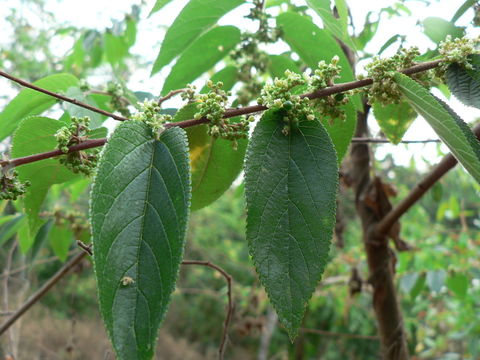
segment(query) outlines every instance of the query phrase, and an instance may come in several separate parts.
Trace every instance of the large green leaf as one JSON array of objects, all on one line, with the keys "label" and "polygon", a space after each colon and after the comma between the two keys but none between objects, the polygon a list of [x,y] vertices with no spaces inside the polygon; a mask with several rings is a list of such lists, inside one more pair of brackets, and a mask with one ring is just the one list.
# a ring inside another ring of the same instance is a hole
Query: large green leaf
[{"label": "large green leaf", "polygon": [[480,183],[480,143],[466,123],[461,119],[444,103],[432,95],[422,86],[407,76],[399,73],[394,76],[400,89],[407,99],[410,104],[432,127],[457,159],[476,180]]},{"label": "large green leaf", "polygon": [[427,17],[423,22],[424,29],[424,33],[434,42],[438,44],[439,42],[444,41],[447,36],[451,35],[453,39],[463,37],[465,33],[464,28],[458,27],[453,24],[453,23],[438,17]]},{"label": "large green leaf", "polygon": [[[27,116],[40,114],[47,109],[56,103],[57,99],[45,94],[29,89],[23,89],[4,109],[0,114],[0,141],[13,133],[22,119]],[[69,74],[56,74],[45,77],[33,83],[35,85],[50,91],[61,93],[65,93],[67,89],[74,86],[78,86],[78,79]]]},{"label": "large green leaf", "polygon": [[272,76],[272,77],[276,77],[281,78],[285,77],[285,71],[288,70],[301,74],[301,70],[294,60],[289,57],[289,56],[285,54],[283,55],[269,55],[269,70]]},{"label": "large green leaf", "polygon": [[446,74],[446,82],[450,91],[463,103],[466,105],[480,108],[480,54],[469,55],[469,62],[473,67],[473,69],[467,69],[455,63],[451,64],[448,68]]},{"label": "large green leaf", "polygon": [[[207,129],[206,125],[192,127],[187,129],[190,151],[190,162],[192,177],[192,210],[197,210],[206,206],[218,199],[231,185],[241,172],[247,145],[247,139],[239,139],[237,149],[234,149],[231,141],[222,139],[215,139],[207,134]],[[196,111],[196,104],[191,104],[179,110],[175,116],[174,121],[180,121],[188,119],[192,119]]]},{"label": "large green leaf", "polygon": [[[28,218],[30,234],[33,238],[44,221],[38,215],[42,204],[50,187],[54,184],[58,184],[71,180],[79,175],[73,173],[60,163],[57,159],[52,158],[24,165],[17,167],[19,179],[23,181],[29,180],[32,186],[28,187],[24,199],[24,208]],[[16,158],[52,150],[56,148],[57,143],[54,135],[61,127],[65,125],[63,122],[45,117],[32,116],[24,119],[20,124],[13,137],[12,157]]]},{"label": "large green leaf", "polygon": [[347,151],[353,137],[355,131],[357,120],[357,113],[353,105],[349,103],[342,106],[345,111],[346,115],[346,119],[344,121],[337,119],[330,123],[322,118],[322,123],[326,129],[331,139],[336,150],[337,154],[338,163],[340,164],[344,157]]},{"label": "large green leaf", "polygon": [[[223,82],[223,89],[227,91],[233,88],[233,87],[237,81],[238,75],[238,71],[237,67],[230,65],[220,70],[209,79],[214,83]],[[205,85],[200,92],[203,93],[207,93],[210,89]]]},{"label": "large green leaf", "polygon": [[173,0],[157,0],[150,12],[149,15],[150,16],[156,12],[157,12],[163,8],[166,5]]},{"label": "large green leaf", "polygon": [[158,141],[153,139],[149,128],[140,122],[125,122],[116,129],[105,148],[91,194],[91,206],[90,213],[95,271],[98,285],[100,309],[118,360],[152,359],[154,353],[159,326],[166,312],[175,284],[183,253],[190,199],[190,182],[187,139],[184,131],[177,127],[165,131]]},{"label": "large green leaf", "polygon": [[302,121],[297,129],[293,129],[287,137],[282,132],[284,126],[282,112],[267,111],[256,127],[248,148],[245,169],[245,189],[247,205],[247,237],[251,254],[261,281],[265,287],[268,295],[291,339],[295,338],[304,313],[305,307],[320,279],[328,258],[332,232],[335,222],[335,212],[338,175],[337,159],[333,145],[326,131],[318,121]]},{"label": "large green leaf", "polygon": [[[354,80],[353,71],[343,51],[340,46],[331,35],[317,26],[307,17],[291,12],[286,12],[277,16],[277,25],[281,27],[283,31],[282,37],[289,45],[310,68],[316,69],[320,61],[330,62],[332,58],[336,55],[340,58],[339,64],[342,68],[342,70],[339,82],[346,82]],[[363,109],[358,96],[353,96],[352,100],[357,110]]]},{"label": "large green leaf", "polygon": [[[330,0],[307,0],[307,4],[320,16],[324,24],[324,28],[330,32],[334,36],[343,42],[352,49],[356,49],[354,43],[350,37],[348,33],[347,24],[347,17],[343,16],[340,18],[336,18],[333,13],[331,9],[331,4]],[[346,15],[343,11],[341,15]],[[340,3],[341,5],[345,4]],[[341,7],[343,9],[345,8]],[[347,12],[348,15],[348,9]]]},{"label": "large green leaf", "polygon": [[230,52],[240,40],[240,30],[233,26],[221,26],[212,29],[199,38],[189,47],[184,52],[173,67],[170,73],[166,79],[162,90],[162,94],[166,94],[172,90],[181,88],[186,86],[186,84],[194,80],[212,67]]},{"label": "large green leaf", "polygon": [[407,102],[402,102],[398,104],[393,104],[383,105],[379,103],[374,103],[373,108],[375,117],[381,129],[388,139],[388,140],[394,144],[398,144],[401,140],[411,124],[417,116],[416,112],[412,108]]},{"label": "large green leaf", "polygon": [[204,32],[214,25],[223,15],[245,2],[242,0],[190,0],[177,17],[173,23],[168,29],[161,46],[159,54],[152,68],[152,75],[156,73],[180,54],[196,39]]},{"label": "large green leaf", "polygon": [[73,232],[67,224],[55,224],[51,229],[49,233],[49,239],[50,245],[55,255],[63,262],[67,259],[69,250],[72,244],[74,236]]},{"label": "large green leaf", "polygon": [[455,23],[462,15],[476,3],[477,3],[477,0],[466,0],[458,9],[455,13],[451,20],[451,23]]}]

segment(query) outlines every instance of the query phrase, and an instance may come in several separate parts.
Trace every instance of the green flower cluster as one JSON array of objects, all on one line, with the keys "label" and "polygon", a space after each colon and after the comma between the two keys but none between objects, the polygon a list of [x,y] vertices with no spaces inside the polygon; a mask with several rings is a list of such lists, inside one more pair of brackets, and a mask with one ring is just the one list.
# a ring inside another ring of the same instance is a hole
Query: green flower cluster
[{"label": "green flower cluster", "polygon": [[260,75],[266,72],[269,62],[269,57],[267,53],[260,49],[260,45],[276,42],[280,35],[280,30],[269,25],[269,20],[272,16],[264,11],[264,0],[255,0],[249,14],[245,17],[254,21],[258,21],[259,25],[257,31],[253,32],[242,32],[240,44],[235,50],[231,52],[230,57],[237,63],[240,70],[238,74],[238,80],[245,84],[236,93],[238,104],[245,106],[254,98],[258,96],[262,87],[262,82]]},{"label": "green flower cluster", "polygon": [[249,123],[254,120],[253,115],[247,118],[243,117],[237,122],[233,122],[228,119],[223,117],[225,112],[225,108],[228,103],[228,97],[232,94],[221,89],[223,85],[223,82],[213,83],[210,79],[207,83],[207,85],[211,90],[205,94],[197,94],[195,97],[198,112],[194,116],[195,119],[205,118],[209,120],[208,127],[208,134],[213,137],[225,139],[233,141],[234,147],[236,147],[236,139],[245,138],[248,136]]},{"label": "green flower cluster", "polygon": [[439,46],[439,52],[442,57],[442,62],[438,68],[436,75],[441,78],[443,78],[445,72],[448,67],[451,63],[456,63],[468,69],[472,70],[473,66],[468,62],[469,55],[477,53],[476,46],[479,40],[477,37],[477,39],[459,38],[452,40],[450,35],[447,36],[445,41],[441,42]]},{"label": "green flower cluster", "polygon": [[334,119],[345,119],[345,112],[339,106],[348,102],[348,98],[342,94],[338,95],[332,95],[316,99],[312,101],[307,98],[292,94],[292,90],[298,86],[302,86],[309,91],[321,90],[329,86],[333,86],[335,79],[339,77],[341,70],[338,56],[335,56],[329,64],[323,61],[319,62],[318,67],[311,76],[307,73],[301,75],[288,70],[285,73],[286,78],[280,79],[276,78],[272,84],[265,85],[262,90],[257,102],[259,104],[275,110],[282,110],[285,114],[283,119],[285,123],[283,130],[284,134],[288,134],[292,128],[296,128],[301,119],[314,120],[317,113],[333,122]]},{"label": "green flower cluster", "polygon": [[69,147],[81,143],[88,139],[88,136],[91,131],[89,128],[90,118],[88,117],[77,118],[72,116],[70,125],[61,128],[56,132],[55,137],[57,141],[57,148],[67,155],[64,157],[60,158],[60,163],[64,165],[69,169],[75,173],[82,173],[88,176],[92,174],[97,165],[99,149],[93,149],[88,151],[83,151],[69,152]]},{"label": "green flower cluster", "polygon": [[47,215],[53,216],[55,220],[55,224],[61,226],[67,227],[73,231],[76,238],[79,239],[85,231],[90,231],[90,226],[88,221],[85,216],[85,214],[74,210],[70,210],[64,211],[60,210],[56,210],[52,213],[47,213]]},{"label": "green flower cluster", "polygon": [[26,188],[31,185],[29,181],[22,182],[18,180],[18,173],[14,170],[9,171],[5,171],[3,175],[0,179],[0,200],[15,200],[26,192]]},{"label": "green flower cluster", "polygon": [[282,132],[286,135],[294,128],[298,127],[299,120],[306,117],[309,120],[314,120],[315,117],[313,109],[308,98],[303,98],[298,95],[292,94],[292,89],[297,86],[306,84],[306,79],[301,75],[288,70],[285,73],[285,78],[280,79],[276,78],[272,84],[266,84],[261,91],[260,97],[257,99],[257,103],[271,109],[284,112],[284,116],[283,119],[285,124]]},{"label": "green flower cluster", "polygon": [[[304,74],[309,85],[309,90],[320,90],[334,85],[336,79],[340,78],[341,69],[338,56],[334,56],[329,64],[324,61],[319,62],[318,67],[310,78]],[[331,124],[335,120],[345,121],[346,117],[346,112],[339,106],[347,104],[350,98],[343,93],[341,93],[319,98],[313,100],[313,105],[323,119],[325,117]]]},{"label": "green flower cluster", "polygon": [[123,116],[128,117],[131,115],[129,108],[128,110],[129,101],[125,97],[125,92],[123,88],[120,84],[113,82],[109,82],[106,91],[111,97],[109,104],[113,109],[121,113]]},{"label": "green flower cluster", "polygon": [[172,120],[171,116],[167,114],[160,114],[161,109],[157,102],[152,100],[147,100],[139,104],[141,111],[133,115],[132,120],[144,122],[147,125],[152,129],[152,134],[157,141],[164,130],[164,124],[167,122]]},{"label": "green flower cluster", "polygon": [[[372,104],[376,102],[386,105],[392,103],[399,103],[401,99],[402,94],[394,80],[394,77],[397,72],[416,65],[415,58],[421,54],[416,46],[408,49],[403,48],[396,54],[389,58],[385,58],[375,57],[373,61],[366,66],[368,77],[373,79],[373,85],[369,88],[367,93],[369,103]],[[411,76],[425,87],[430,87],[433,77],[430,71],[425,71]]]}]

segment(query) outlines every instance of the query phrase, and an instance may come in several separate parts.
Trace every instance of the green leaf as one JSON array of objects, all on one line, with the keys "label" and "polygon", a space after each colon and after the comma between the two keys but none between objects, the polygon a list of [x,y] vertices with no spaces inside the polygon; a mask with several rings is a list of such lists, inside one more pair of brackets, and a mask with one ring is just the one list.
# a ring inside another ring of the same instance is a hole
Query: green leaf
[{"label": "green leaf", "polygon": [[423,289],[425,285],[426,281],[426,276],[423,272],[418,278],[414,286],[413,287],[410,291],[410,295],[412,299],[415,299],[420,293]]},{"label": "green leaf", "polygon": [[365,47],[372,39],[375,35],[378,29],[379,25],[379,21],[371,21],[370,18],[373,13],[374,12],[368,12],[366,16],[364,25],[363,29],[359,35],[354,40],[356,44],[358,49],[363,50]]},{"label": "green leaf", "polygon": [[407,76],[399,73],[394,76],[400,89],[407,99],[410,104],[431,126],[457,159],[476,180],[480,183],[480,143],[466,123],[461,119],[444,103],[432,95],[424,88],[419,84]]},{"label": "green leaf", "polygon": [[473,67],[473,69],[466,69],[458,64],[454,63],[449,66],[446,73],[446,82],[448,87],[455,97],[461,101],[464,105],[480,108],[480,54],[469,55],[469,62]]},{"label": "green leaf", "polygon": [[[215,139],[207,134],[207,125],[201,125],[186,129],[190,150],[190,164],[192,176],[192,211],[200,209],[210,204],[219,198],[231,185],[241,172],[247,145],[247,139],[239,139],[236,151],[233,147],[232,141],[221,139]],[[192,119],[196,111],[196,104],[190,104],[179,110],[175,116],[174,121],[179,121]]]},{"label": "green leaf", "polygon": [[212,29],[203,35],[194,42],[185,50],[173,67],[170,73],[166,79],[161,93],[166,95],[169,91],[185,87],[187,83],[191,82],[210,69],[231,51],[240,40],[240,30],[233,26],[220,26]]},{"label": "green leaf", "polygon": [[[307,0],[307,4],[320,16],[324,24],[324,28],[330,32],[333,36],[337,38],[343,42],[352,49],[355,50],[355,45],[348,33],[347,28],[347,19],[344,12],[342,12],[343,18],[341,19],[335,17],[331,9],[331,4],[330,0]],[[343,6],[340,8],[344,10]]]},{"label": "green leaf", "polygon": [[269,70],[272,76],[272,77],[276,77],[281,78],[285,77],[285,71],[288,70],[301,74],[301,71],[299,67],[293,59],[291,59],[289,55],[285,54],[286,55],[269,55],[269,59],[270,63],[269,66]]},{"label": "green leaf", "polygon": [[22,225],[25,219],[24,214],[18,215],[9,215],[1,217],[0,230],[0,247],[13,236],[14,236]]},{"label": "green leaf", "polygon": [[177,17],[173,23],[168,29],[162,42],[159,54],[152,68],[152,75],[156,73],[173,60],[177,56],[181,54],[187,47],[203,33],[210,28],[224,15],[245,2],[242,0],[190,0]]},{"label": "green leaf", "polygon": [[172,1],[173,0],[157,0],[149,14],[149,17],[156,12],[157,12],[160,10],[166,5]]},{"label": "green leaf", "polygon": [[124,57],[128,55],[128,45],[123,37],[114,35],[110,32],[107,31],[104,35],[104,47],[107,59],[110,64],[114,66],[121,62]]},{"label": "green leaf", "polygon": [[469,280],[467,276],[465,274],[459,273],[453,273],[447,278],[446,283],[447,288],[452,291],[455,295],[461,298],[465,297],[467,293],[469,284]]},{"label": "green leaf", "polygon": [[[74,116],[78,118],[87,116],[91,118],[90,127],[93,128],[97,128],[101,126],[105,118],[105,117],[97,113],[76,105],[69,103],[65,103],[65,110],[68,112],[70,116]],[[96,107],[98,107],[96,102],[91,98],[86,96],[80,88],[76,87],[72,87],[67,90],[65,95],[69,97]]]},{"label": "green leaf", "polygon": [[51,229],[49,233],[49,239],[50,245],[55,255],[63,262],[65,262],[68,256],[68,252],[72,244],[73,239],[74,235],[71,229],[66,225],[59,225],[55,224]]},{"label": "green leaf", "polygon": [[[282,37],[288,44],[310,68],[316,69],[320,60],[329,63],[336,54],[340,59],[339,64],[342,68],[342,70],[339,82],[346,82],[354,80],[353,72],[349,63],[341,48],[335,40],[326,31],[319,28],[307,17],[291,12],[286,12],[277,16],[277,25],[281,27],[283,31]],[[352,100],[357,110],[362,109],[362,105],[358,96],[353,96]]]},{"label": "green leaf", "polygon": [[441,289],[445,283],[446,274],[445,270],[441,269],[437,270],[432,270],[427,272],[426,280],[427,284],[431,291],[438,293]]},{"label": "green leaf", "polygon": [[[44,224],[39,230],[30,244],[26,244],[26,250],[23,249],[19,238],[19,240],[23,254],[24,253],[31,249],[28,259],[29,259],[29,262],[33,262],[41,249],[44,245],[47,239],[48,239],[49,233],[53,225],[54,221],[51,219]],[[28,230],[26,235],[28,237]]]},{"label": "green leaf", "polygon": [[411,272],[403,275],[400,279],[400,288],[406,293],[410,293],[414,287],[417,282],[420,275],[418,272]]},{"label": "green leaf", "polygon": [[[33,238],[44,221],[38,215],[44,200],[50,187],[54,184],[62,183],[74,179],[80,175],[73,173],[60,163],[58,159],[52,158],[20,166],[17,169],[20,181],[30,181],[31,185],[27,189],[24,199],[24,208],[28,218],[30,234]],[[65,125],[63,122],[44,117],[33,116],[23,119],[13,137],[12,156],[13,158],[54,150],[57,145],[54,135],[61,127]]]},{"label": "green leaf", "polygon": [[261,281],[264,286],[281,322],[286,329],[291,339],[295,338],[304,313],[305,307],[320,279],[328,259],[329,251],[335,219],[336,196],[338,177],[337,159],[334,147],[326,131],[318,121],[301,121],[298,128],[293,130],[286,136],[282,132],[284,126],[282,112],[267,111],[256,127],[248,147],[245,168],[245,189],[247,205],[247,236],[250,252]]},{"label": "green leaf", "polygon": [[[223,90],[227,91],[233,88],[233,87],[237,81],[238,71],[237,67],[233,66],[227,66],[213,75],[210,79],[213,83],[223,82]],[[203,93],[207,93],[210,89],[205,85],[200,92]]]},{"label": "green leaf", "polygon": [[[45,94],[29,89],[23,89],[4,109],[0,114],[0,141],[13,133],[22,119],[27,116],[40,114],[47,109],[54,105],[58,100]],[[78,79],[69,74],[54,74],[41,79],[33,83],[35,85],[50,91],[60,93],[65,93],[71,87],[78,86]]]},{"label": "green leaf", "polygon": [[451,23],[455,23],[467,10],[477,3],[477,0],[466,0],[458,9],[450,21]]},{"label": "green leaf", "polygon": [[379,103],[375,103],[373,106],[374,115],[381,129],[388,139],[388,140],[394,144],[398,144],[402,139],[408,129],[417,116],[417,114],[407,102],[402,102],[398,104],[393,104],[383,105]]},{"label": "green leaf", "polygon": [[439,42],[444,41],[447,36],[451,35],[453,39],[463,37],[465,33],[464,28],[458,27],[453,24],[453,23],[438,17],[427,17],[423,22],[424,32],[432,41],[438,44]]},{"label": "green leaf", "polygon": [[95,270],[98,286],[100,309],[118,360],[152,359],[155,349],[159,326],[165,314],[175,285],[180,264],[182,260],[190,199],[190,181],[188,161],[188,147],[185,132],[177,127],[164,131],[159,141],[152,139],[151,131],[144,123],[130,121],[121,124],[109,140],[103,153],[91,195],[91,205],[90,214]]},{"label": "green leaf", "polygon": [[334,120],[331,124],[326,120],[322,118],[322,123],[327,131],[332,141],[334,146],[337,153],[337,159],[339,165],[341,163],[347,151],[353,137],[355,131],[357,119],[357,113],[353,105],[348,103],[342,106],[346,113],[346,119],[343,121],[338,119]]}]

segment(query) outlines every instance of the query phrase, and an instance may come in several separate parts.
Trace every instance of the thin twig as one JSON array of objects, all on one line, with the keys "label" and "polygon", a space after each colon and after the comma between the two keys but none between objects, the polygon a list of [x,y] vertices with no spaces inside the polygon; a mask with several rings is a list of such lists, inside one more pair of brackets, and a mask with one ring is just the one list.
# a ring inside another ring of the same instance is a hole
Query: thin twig
[{"label": "thin twig", "polygon": [[168,100],[178,94],[185,92],[186,90],[184,87],[183,89],[179,89],[170,91],[166,96],[159,98],[158,102],[157,103],[160,107],[162,104],[162,103]]},{"label": "thin twig", "polygon": [[56,274],[52,277],[36,292],[8,319],[0,327],[0,336],[4,333],[26,312],[36,303],[61,279],[74,267],[88,254],[82,251],[69,260],[63,267],[58,270]]},{"label": "thin twig", "polygon": [[[419,182],[404,199],[393,208],[376,226],[376,232],[379,234],[387,234],[392,226],[397,222],[400,217],[404,214],[444,175],[457,164],[457,161],[452,154],[448,154],[434,167],[432,171]],[[474,127],[473,131],[477,138],[480,138],[480,124]]]},{"label": "thin twig", "polygon": [[[374,82],[371,78],[339,84],[309,93],[299,95],[303,98],[306,97],[310,99],[314,99],[327,96],[370,85]],[[91,106],[66,97],[62,95],[56,94],[19,79],[0,71],[0,75],[25,86],[82,107],[105,114],[103,110],[95,108]],[[37,161],[61,155],[64,154],[59,150],[55,150],[49,152],[32,155],[21,158],[0,161],[0,166],[4,167],[8,166],[12,167]],[[237,116],[258,113],[267,110],[267,107],[260,105],[254,105],[241,108],[237,108],[227,109],[224,114],[224,118],[229,118]],[[403,70],[402,73],[409,75],[435,68],[441,63],[441,59],[416,65],[410,68]],[[172,123],[165,124],[166,129],[177,126],[182,128],[186,128],[203,124],[210,122],[206,117],[198,119],[193,119]],[[106,143],[106,139],[96,139],[94,140],[88,140],[79,144],[69,148],[69,152],[77,151],[102,146]],[[130,120],[113,114],[106,113],[111,117],[118,120]]]},{"label": "thin twig", "polygon": [[123,121],[130,120],[122,116],[117,115],[90,105],[77,100],[45,89],[11,75],[0,70],[0,76],[4,77],[19,84],[23,86],[56,98],[66,102],[68,102],[91,111],[96,112],[101,114],[112,118],[116,120]]},{"label": "thin twig", "polygon": [[[56,256],[52,256],[52,257],[41,259],[33,263],[19,267],[10,271],[10,275],[12,276],[25,270],[39,265],[52,262],[59,261],[58,257]],[[76,250],[73,250],[68,253],[68,257],[69,256],[73,254],[76,253]],[[0,279],[1,279],[7,275],[0,275]]]},{"label": "thin twig", "polygon": [[80,240],[76,240],[76,243],[78,247],[79,247],[89,255],[89,256],[93,256],[92,245],[93,244],[86,244],[84,243]]},{"label": "thin twig", "polygon": [[322,330],[306,328],[300,328],[300,331],[305,333],[309,333],[321,335],[325,336],[340,337],[358,339],[373,340],[378,341],[380,340],[378,336],[368,335],[355,334],[347,333],[335,332]]},{"label": "thin twig", "polygon": [[225,352],[226,345],[228,334],[228,329],[233,313],[234,309],[232,293],[232,286],[233,280],[231,276],[224,270],[220,267],[214,264],[209,261],[189,260],[184,260],[181,265],[197,265],[209,267],[219,272],[226,280],[228,289],[227,293],[228,299],[228,309],[223,328],[222,337],[219,349],[219,359],[223,360]]}]

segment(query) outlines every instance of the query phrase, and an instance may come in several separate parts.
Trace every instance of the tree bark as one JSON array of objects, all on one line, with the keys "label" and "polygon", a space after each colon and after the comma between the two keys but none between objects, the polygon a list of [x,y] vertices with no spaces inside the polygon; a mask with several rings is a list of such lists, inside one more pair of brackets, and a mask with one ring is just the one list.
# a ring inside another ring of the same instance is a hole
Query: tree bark
[{"label": "tree bark", "polygon": [[[361,220],[363,233],[363,240],[366,253],[369,271],[369,282],[373,287],[373,306],[377,321],[382,350],[382,357],[386,360],[402,360],[409,359],[405,330],[394,283],[394,266],[395,260],[393,252],[390,248],[386,235],[379,235],[375,230],[376,226],[386,212],[381,210],[385,201],[389,204],[380,179],[371,176],[369,144],[353,144],[351,148],[350,161],[350,168],[346,175],[346,181],[350,182],[356,192],[356,207]],[[368,136],[367,121],[369,106],[365,104],[365,112],[358,115],[358,122],[355,136]]]}]

